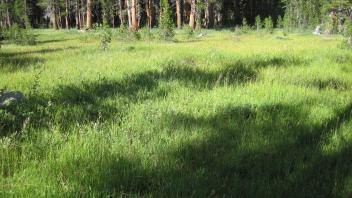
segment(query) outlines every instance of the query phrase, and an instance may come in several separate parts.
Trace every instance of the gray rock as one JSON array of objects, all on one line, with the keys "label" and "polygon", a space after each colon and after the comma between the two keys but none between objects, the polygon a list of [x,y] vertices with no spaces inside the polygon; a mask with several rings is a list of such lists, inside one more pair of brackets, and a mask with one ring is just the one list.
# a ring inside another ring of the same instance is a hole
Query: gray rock
[{"label": "gray rock", "polygon": [[200,33],[198,36],[197,34],[197,38],[199,38],[203,37],[207,35],[207,33]]},{"label": "gray rock", "polygon": [[17,102],[23,99],[24,99],[24,95],[20,92],[16,91],[0,91],[0,107],[7,106],[15,102]]},{"label": "gray rock", "polygon": [[318,25],[313,33],[315,35],[321,35],[321,27]]}]

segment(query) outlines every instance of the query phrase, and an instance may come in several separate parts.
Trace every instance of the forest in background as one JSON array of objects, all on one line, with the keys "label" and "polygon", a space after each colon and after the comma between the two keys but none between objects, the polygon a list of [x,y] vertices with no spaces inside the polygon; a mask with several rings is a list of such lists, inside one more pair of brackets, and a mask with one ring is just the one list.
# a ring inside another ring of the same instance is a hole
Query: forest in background
[{"label": "forest in background", "polygon": [[281,25],[277,22],[281,20],[289,27],[303,29],[315,27],[319,24],[325,24],[329,22],[329,14],[333,11],[341,18],[352,18],[351,8],[352,4],[352,0],[0,0],[0,28],[5,29],[16,23],[21,27],[48,28],[60,29],[63,28],[92,29],[94,24],[104,24],[111,27],[125,27],[136,30],[143,27],[156,27],[160,25],[163,7],[167,7],[171,21],[174,27],[180,28],[184,25],[188,24],[193,28],[207,28],[234,27],[239,25],[243,25],[244,21],[250,25],[255,25],[257,16],[263,19],[269,17],[273,20],[274,25]]}]

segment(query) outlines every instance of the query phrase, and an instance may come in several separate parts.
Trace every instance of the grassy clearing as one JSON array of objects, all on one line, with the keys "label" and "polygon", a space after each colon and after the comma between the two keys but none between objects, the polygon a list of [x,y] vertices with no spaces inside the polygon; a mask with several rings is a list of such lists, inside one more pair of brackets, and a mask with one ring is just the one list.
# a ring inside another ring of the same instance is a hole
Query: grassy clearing
[{"label": "grassy clearing", "polygon": [[7,44],[2,46],[0,54],[0,88],[7,90],[20,90],[27,98],[19,104],[0,109],[0,197],[99,197],[103,196],[162,197],[220,197],[224,196],[255,197],[306,197],[346,197],[352,194],[352,169],[350,165],[352,141],[352,56],[350,51],[338,48],[342,38],[334,37],[328,38],[294,34],[282,39],[279,32],[273,35],[257,34],[236,35],[228,31],[209,31],[206,37],[189,41],[178,34],[176,42],[140,41],[128,42],[114,41],[107,51],[99,50],[99,40],[91,36],[70,31],[37,30],[39,42],[37,46],[18,46]]}]

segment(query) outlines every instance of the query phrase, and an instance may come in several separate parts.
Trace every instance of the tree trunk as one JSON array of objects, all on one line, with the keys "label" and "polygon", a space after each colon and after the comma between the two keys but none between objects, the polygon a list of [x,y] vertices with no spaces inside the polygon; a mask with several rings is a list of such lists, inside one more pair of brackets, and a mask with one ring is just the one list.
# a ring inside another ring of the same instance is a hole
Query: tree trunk
[{"label": "tree trunk", "polygon": [[59,1],[57,1],[57,9],[58,13],[57,16],[57,20],[58,28],[61,29],[62,27],[62,20],[61,15],[62,17],[61,12]]},{"label": "tree trunk", "polygon": [[28,13],[27,12],[27,0],[24,0],[24,13],[26,17]]},{"label": "tree trunk", "polygon": [[70,24],[69,17],[70,19],[69,12],[69,4],[68,0],[65,0],[65,15],[66,13],[65,17],[66,29],[70,29]]},{"label": "tree trunk", "polygon": [[[6,16],[5,14],[3,18],[2,16],[1,24],[1,28],[5,28],[6,26]],[[1,5],[2,7],[6,6],[5,1],[6,0],[1,0]]]},{"label": "tree trunk", "polygon": [[115,13],[114,12],[110,13],[112,14],[111,23],[112,23],[112,27],[115,28]]},{"label": "tree trunk", "polygon": [[76,28],[79,29],[81,28],[81,24],[80,21],[81,23],[80,11],[79,0],[77,0],[76,3],[75,17],[76,23]]},{"label": "tree trunk", "polygon": [[131,0],[131,15],[132,27],[132,31],[137,31],[138,29],[137,13],[136,10],[137,12],[136,5],[137,7],[136,1],[138,0]]},{"label": "tree trunk", "polygon": [[86,23],[86,11],[85,6],[86,8],[84,0],[81,0],[81,13],[80,11],[81,17],[81,23],[80,21],[81,25],[81,28],[83,28]]},{"label": "tree trunk", "polygon": [[8,27],[12,26],[11,25],[11,19],[9,10],[8,5],[8,0],[5,1],[5,2],[7,6],[6,7],[6,22]]},{"label": "tree trunk", "polygon": [[54,1],[52,7],[53,5],[52,9],[53,7],[53,10],[52,20],[53,28],[56,30],[60,29],[58,27],[58,17],[57,8],[58,4],[57,6],[57,1]]},{"label": "tree trunk", "polygon": [[131,29],[132,28],[132,24],[131,11],[130,0],[126,0],[127,9],[128,19],[128,29]]},{"label": "tree trunk", "polygon": [[123,6],[124,8],[123,2],[122,0],[118,0],[119,2],[119,8],[118,13],[120,20],[120,25],[125,25],[125,15],[123,13]]},{"label": "tree trunk", "polygon": [[204,24],[206,28],[209,28],[210,18],[209,2],[209,1],[210,0],[205,0],[205,16],[204,14],[205,20],[205,24]]},{"label": "tree trunk", "polygon": [[152,28],[153,14],[152,0],[147,0],[146,5],[147,21],[147,26],[150,28]]},{"label": "tree trunk", "polygon": [[195,29],[196,13],[196,0],[191,0],[191,9],[190,16],[189,25],[193,30]]},{"label": "tree trunk", "polygon": [[87,0],[87,25],[86,23],[87,29],[92,29],[93,27],[92,14],[92,10],[93,0]]},{"label": "tree trunk", "polygon": [[136,12],[137,28],[141,27],[140,26],[140,24],[142,16],[141,17],[142,13],[142,8],[140,2],[137,0],[136,1]]},{"label": "tree trunk", "polygon": [[182,20],[181,5],[181,0],[176,0],[176,8],[177,24],[177,28],[180,29],[182,28]]},{"label": "tree trunk", "polygon": [[214,3],[210,2],[208,4],[208,9],[207,7],[208,11],[208,15],[209,13],[208,19],[209,17],[208,22],[208,28],[210,28],[214,27]]},{"label": "tree trunk", "polygon": [[58,30],[58,26],[57,15],[55,11],[54,12],[52,19],[53,28],[56,30]]}]

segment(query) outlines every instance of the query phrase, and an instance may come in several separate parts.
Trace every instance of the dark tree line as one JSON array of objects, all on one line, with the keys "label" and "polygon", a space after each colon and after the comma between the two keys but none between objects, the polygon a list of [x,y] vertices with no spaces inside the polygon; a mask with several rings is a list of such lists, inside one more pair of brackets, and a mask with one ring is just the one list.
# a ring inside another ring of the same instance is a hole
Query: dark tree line
[{"label": "dark tree line", "polygon": [[[0,27],[6,28],[16,23],[22,26],[41,27],[51,27],[55,29],[66,28],[91,29],[95,23],[107,25],[111,27],[117,27],[122,25],[134,30],[143,27],[153,27],[159,24],[162,3],[161,0],[0,0]],[[233,27],[237,25],[241,25],[244,18],[249,24],[253,25],[257,16],[264,18],[270,16],[275,22],[279,16],[285,17],[289,24],[294,27],[304,28],[320,23],[324,15],[331,9],[345,9],[349,15],[352,2],[352,0],[169,0],[167,2],[170,9],[173,22],[176,27],[180,28],[184,25],[188,25],[193,28],[200,27],[208,28],[221,27]]]}]

